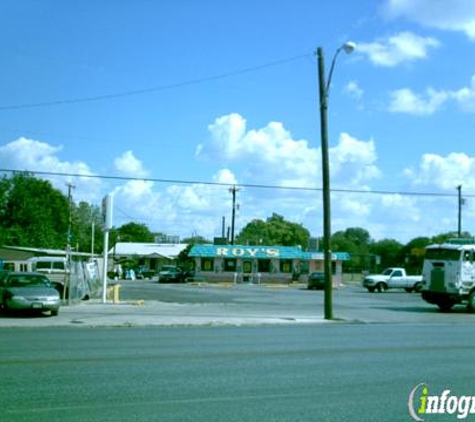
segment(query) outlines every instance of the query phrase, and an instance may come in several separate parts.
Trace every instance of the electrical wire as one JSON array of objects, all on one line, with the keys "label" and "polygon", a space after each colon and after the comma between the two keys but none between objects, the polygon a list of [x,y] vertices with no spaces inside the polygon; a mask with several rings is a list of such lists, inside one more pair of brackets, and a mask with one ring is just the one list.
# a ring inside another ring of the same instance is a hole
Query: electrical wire
[{"label": "electrical wire", "polygon": [[[312,187],[284,186],[260,184],[211,182],[207,181],[188,180],[153,178],[117,176],[100,175],[73,173],[53,172],[30,170],[22,170],[4,169],[0,168],[0,172],[45,176],[64,177],[91,178],[107,180],[130,181],[138,181],[173,184],[188,185],[203,185],[218,186],[230,188],[236,187],[241,188],[251,188],[281,190],[306,191],[315,192],[322,191],[322,188]],[[425,192],[392,191],[380,190],[347,189],[337,188],[333,188],[331,192],[342,193],[373,194],[380,195],[422,196],[431,197],[458,197],[458,193],[453,194],[447,193]],[[464,198],[475,197],[475,194],[468,194],[464,193]]]},{"label": "electrical wire", "polygon": [[40,102],[8,105],[0,105],[0,111],[11,110],[26,109],[74,104],[108,100],[162,91],[174,89],[218,80],[253,72],[299,60],[312,56],[307,53],[251,67],[207,77],[198,78],[166,85],[162,85],[140,89],[108,94],[85,97],[67,99],[51,101],[44,101]]}]

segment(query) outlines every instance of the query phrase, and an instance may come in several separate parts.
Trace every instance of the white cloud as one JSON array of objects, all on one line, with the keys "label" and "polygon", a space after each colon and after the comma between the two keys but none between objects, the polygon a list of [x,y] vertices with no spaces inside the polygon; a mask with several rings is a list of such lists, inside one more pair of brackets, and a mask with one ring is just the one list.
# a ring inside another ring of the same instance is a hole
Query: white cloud
[{"label": "white cloud", "polygon": [[471,82],[469,87],[464,87],[457,91],[452,91],[450,94],[452,98],[456,100],[463,110],[469,112],[475,112],[475,75],[471,77]]},{"label": "white cloud", "polygon": [[125,152],[119,157],[114,160],[114,164],[117,170],[126,175],[132,177],[146,177],[149,173],[143,167],[142,162],[135,157],[133,151],[130,150]]},{"label": "white cloud", "polygon": [[396,113],[405,113],[419,115],[430,115],[437,111],[449,97],[449,94],[443,91],[437,91],[431,88],[426,89],[425,95],[420,95],[415,93],[409,89],[406,88],[397,90],[390,93],[390,98],[389,111]]},{"label": "white cloud", "polygon": [[[62,146],[53,146],[47,143],[22,137],[0,147],[0,162],[2,166],[11,170],[25,170],[33,172],[44,172],[68,174],[76,174],[91,175],[93,174],[88,165],[80,161],[72,162],[62,161],[58,158],[58,154],[63,150]],[[101,182],[97,179],[86,177],[80,177],[70,176],[65,178],[57,176],[40,175],[42,178],[47,179],[52,183],[54,187],[64,192],[66,188],[66,183],[70,183],[74,185],[75,189],[73,193],[76,201],[81,200],[92,202],[97,200],[100,193]]]},{"label": "white cloud", "polygon": [[[239,165],[243,164],[247,166],[243,176],[252,183],[268,184],[286,187],[315,187],[319,173],[321,152],[315,148],[310,148],[306,140],[294,140],[290,133],[284,127],[282,123],[272,122],[260,129],[247,130],[246,120],[236,113],[217,118],[209,128],[211,136],[208,143],[200,145],[197,155],[209,158],[216,162],[228,161]],[[376,155],[373,141],[360,141],[347,134],[342,134],[337,145],[329,150],[333,176],[338,177],[343,184],[358,183],[378,176],[378,170],[375,165]]]},{"label": "white cloud", "polygon": [[363,89],[361,89],[356,81],[351,81],[346,85],[345,90],[345,92],[349,94],[353,99],[359,100],[363,97],[364,93]]},{"label": "white cloud", "polygon": [[440,29],[464,32],[470,38],[475,40],[475,2],[472,0],[387,0],[385,7],[386,11],[389,16],[394,18],[403,17],[423,25]]},{"label": "white cloud", "polygon": [[379,39],[371,43],[358,43],[357,52],[366,54],[372,63],[378,66],[393,67],[402,63],[426,58],[428,53],[429,48],[437,48],[440,44],[436,39],[428,37],[424,38],[410,32],[403,32],[396,35],[383,39]]},{"label": "white cloud", "polygon": [[404,113],[418,115],[431,115],[440,109],[443,104],[450,100],[455,101],[465,112],[475,112],[475,74],[471,79],[469,86],[453,91],[434,90],[433,88],[428,88],[424,94],[418,94],[407,88],[397,90],[390,92],[390,102],[388,108],[389,112],[400,113]]},{"label": "white cloud", "polygon": [[330,156],[332,177],[343,186],[356,186],[361,187],[361,185],[370,180],[380,177],[381,173],[376,164],[377,158],[376,149],[373,141],[361,141],[353,137],[346,133],[341,133],[338,144],[334,147],[330,148],[329,152]]},{"label": "white cloud", "polygon": [[456,186],[461,185],[468,189],[475,190],[475,157],[471,157],[464,153],[457,153],[453,152],[444,157],[436,154],[426,154],[422,156],[418,169],[407,169],[403,172],[410,179],[414,185],[436,187],[451,192],[455,190]]},{"label": "white cloud", "polygon": [[232,184],[234,185],[238,183],[236,177],[231,170],[227,169],[221,169],[214,175],[213,176],[213,180],[215,183]]}]

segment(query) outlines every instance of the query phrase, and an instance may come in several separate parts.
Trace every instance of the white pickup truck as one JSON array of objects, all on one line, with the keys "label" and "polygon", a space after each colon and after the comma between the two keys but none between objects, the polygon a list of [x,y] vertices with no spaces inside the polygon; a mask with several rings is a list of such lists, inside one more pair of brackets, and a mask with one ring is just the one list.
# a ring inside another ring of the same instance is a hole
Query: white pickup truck
[{"label": "white pickup truck", "polygon": [[374,274],[366,275],[363,280],[363,286],[370,292],[381,292],[395,288],[402,288],[409,292],[415,291],[416,292],[420,292],[422,288],[422,275],[418,276],[408,276],[404,268],[391,267],[386,269],[380,274]]}]

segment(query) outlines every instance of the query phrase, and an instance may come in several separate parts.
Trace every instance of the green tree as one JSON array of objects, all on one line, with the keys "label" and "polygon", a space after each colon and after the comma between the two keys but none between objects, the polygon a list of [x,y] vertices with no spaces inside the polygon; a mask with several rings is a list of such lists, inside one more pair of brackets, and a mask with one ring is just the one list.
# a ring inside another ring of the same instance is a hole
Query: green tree
[{"label": "green tree", "polygon": [[27,174],[15,174],[9,179],[4,177],[0,185],[0,193],[3,197],[0,201],[1,226],[0,235],[2,243],[14,246],[63,249],[66,247],[69,221],[69,204],[67,198],[58,190],[54,189],[49,181],[39,179]]},{"label": "green tree", "polygon": [[371,271],[374,267],[374,259],[369,252],[372,241],[369,232],[362,228],[355,227],[334,233],[332,237],[332,251],[347,252],[350,254],[350,260],[343,263],[344,271],[351,272]]},{"label": "green tree", "polygon": [[92,238],[94,234],[94,253],[98,253],[102,252],[103,240],[103,218],[99,207],[85,202],[81,202],[77,205],[73,204],[72,231],[72,245],[77,248],[78,251],[87,252],[91,252],[92,242]]},{"label": "green tree", "polygon": [[200,235],[196,235],[188,238],[185,238],[181,240],[181,243],[190,244],[212,244],[213,242]]},{"label": "green tree", "polygon": [[373,243],[370,247],[370,253],[376,257],[380,257],[379,258],[380,263],[376,269],[378,271],[391,266],[401,266],[400,258],[401,252],[403,245],[399,242],[393,239],[383,239]]},{"label": "green tree", "polygon": [[300,224],[294,223],[287,221],[280,215],[273,213],[271,217],[264,221],[257,219],[253,220],[244,227],[237,237],[237,243],[241,244],[258,245],[260,244],[269,245],[294,246],[299,245],[306,248],[308,244],[310,235],[308,230]]},{"label": "green tree", "polygon": [[431,239],[427,237],[417,237],[408,242],[401,250],[399,256],[399,260],[402,266],[404,266],[409,274],[420,274],[422,270],[423,263],[425,252],[425,247],[433,243]]},{"label": "green tree", "polygon": [[189,269],[193,268],[194,264],[193,258],[189,258],[189,253],[194,245],[195,244],[189,243],[186,248],[182,250],[179,254],[177,258],[177,263],[185,268]]},{"label": "green tree", "polygon": [[[454,232],[446,232],[448,233],[443,233],[432,237],[431,239],[431,243],[435,244],[439,244],[446,243],[448,240],[458,238],[458,233]],[[473,238],[473,236],[468,232],[462,232],[461,235],[462,238]]]},{"label": "green tree", "polygon": [[111,230],[111,239],[112,243],[121,242],[137,242],[150,243],[154,241],[154,235],[145,224],[141,224],[133,222],[130,222],[116,229]]}]

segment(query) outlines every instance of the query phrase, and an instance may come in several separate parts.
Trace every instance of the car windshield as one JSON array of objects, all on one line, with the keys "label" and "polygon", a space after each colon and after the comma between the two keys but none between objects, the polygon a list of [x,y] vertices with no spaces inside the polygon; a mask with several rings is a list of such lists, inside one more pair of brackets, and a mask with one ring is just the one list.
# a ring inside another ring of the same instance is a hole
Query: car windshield
[{"label": "car windshield", "polygon": [[461,251],[457,249],[432,248],[428,248],[425,252],[425,259],[430,260],[441,260],[456,261],[460,260],[461,255]]},{"label": "car windshield", "polygon": [[12,287],[20,287],[41,286],[50,286],[49,280],[43,276],[37,275],[21,274],[23,275],[11,275],[8,277],[7,284]]}]

